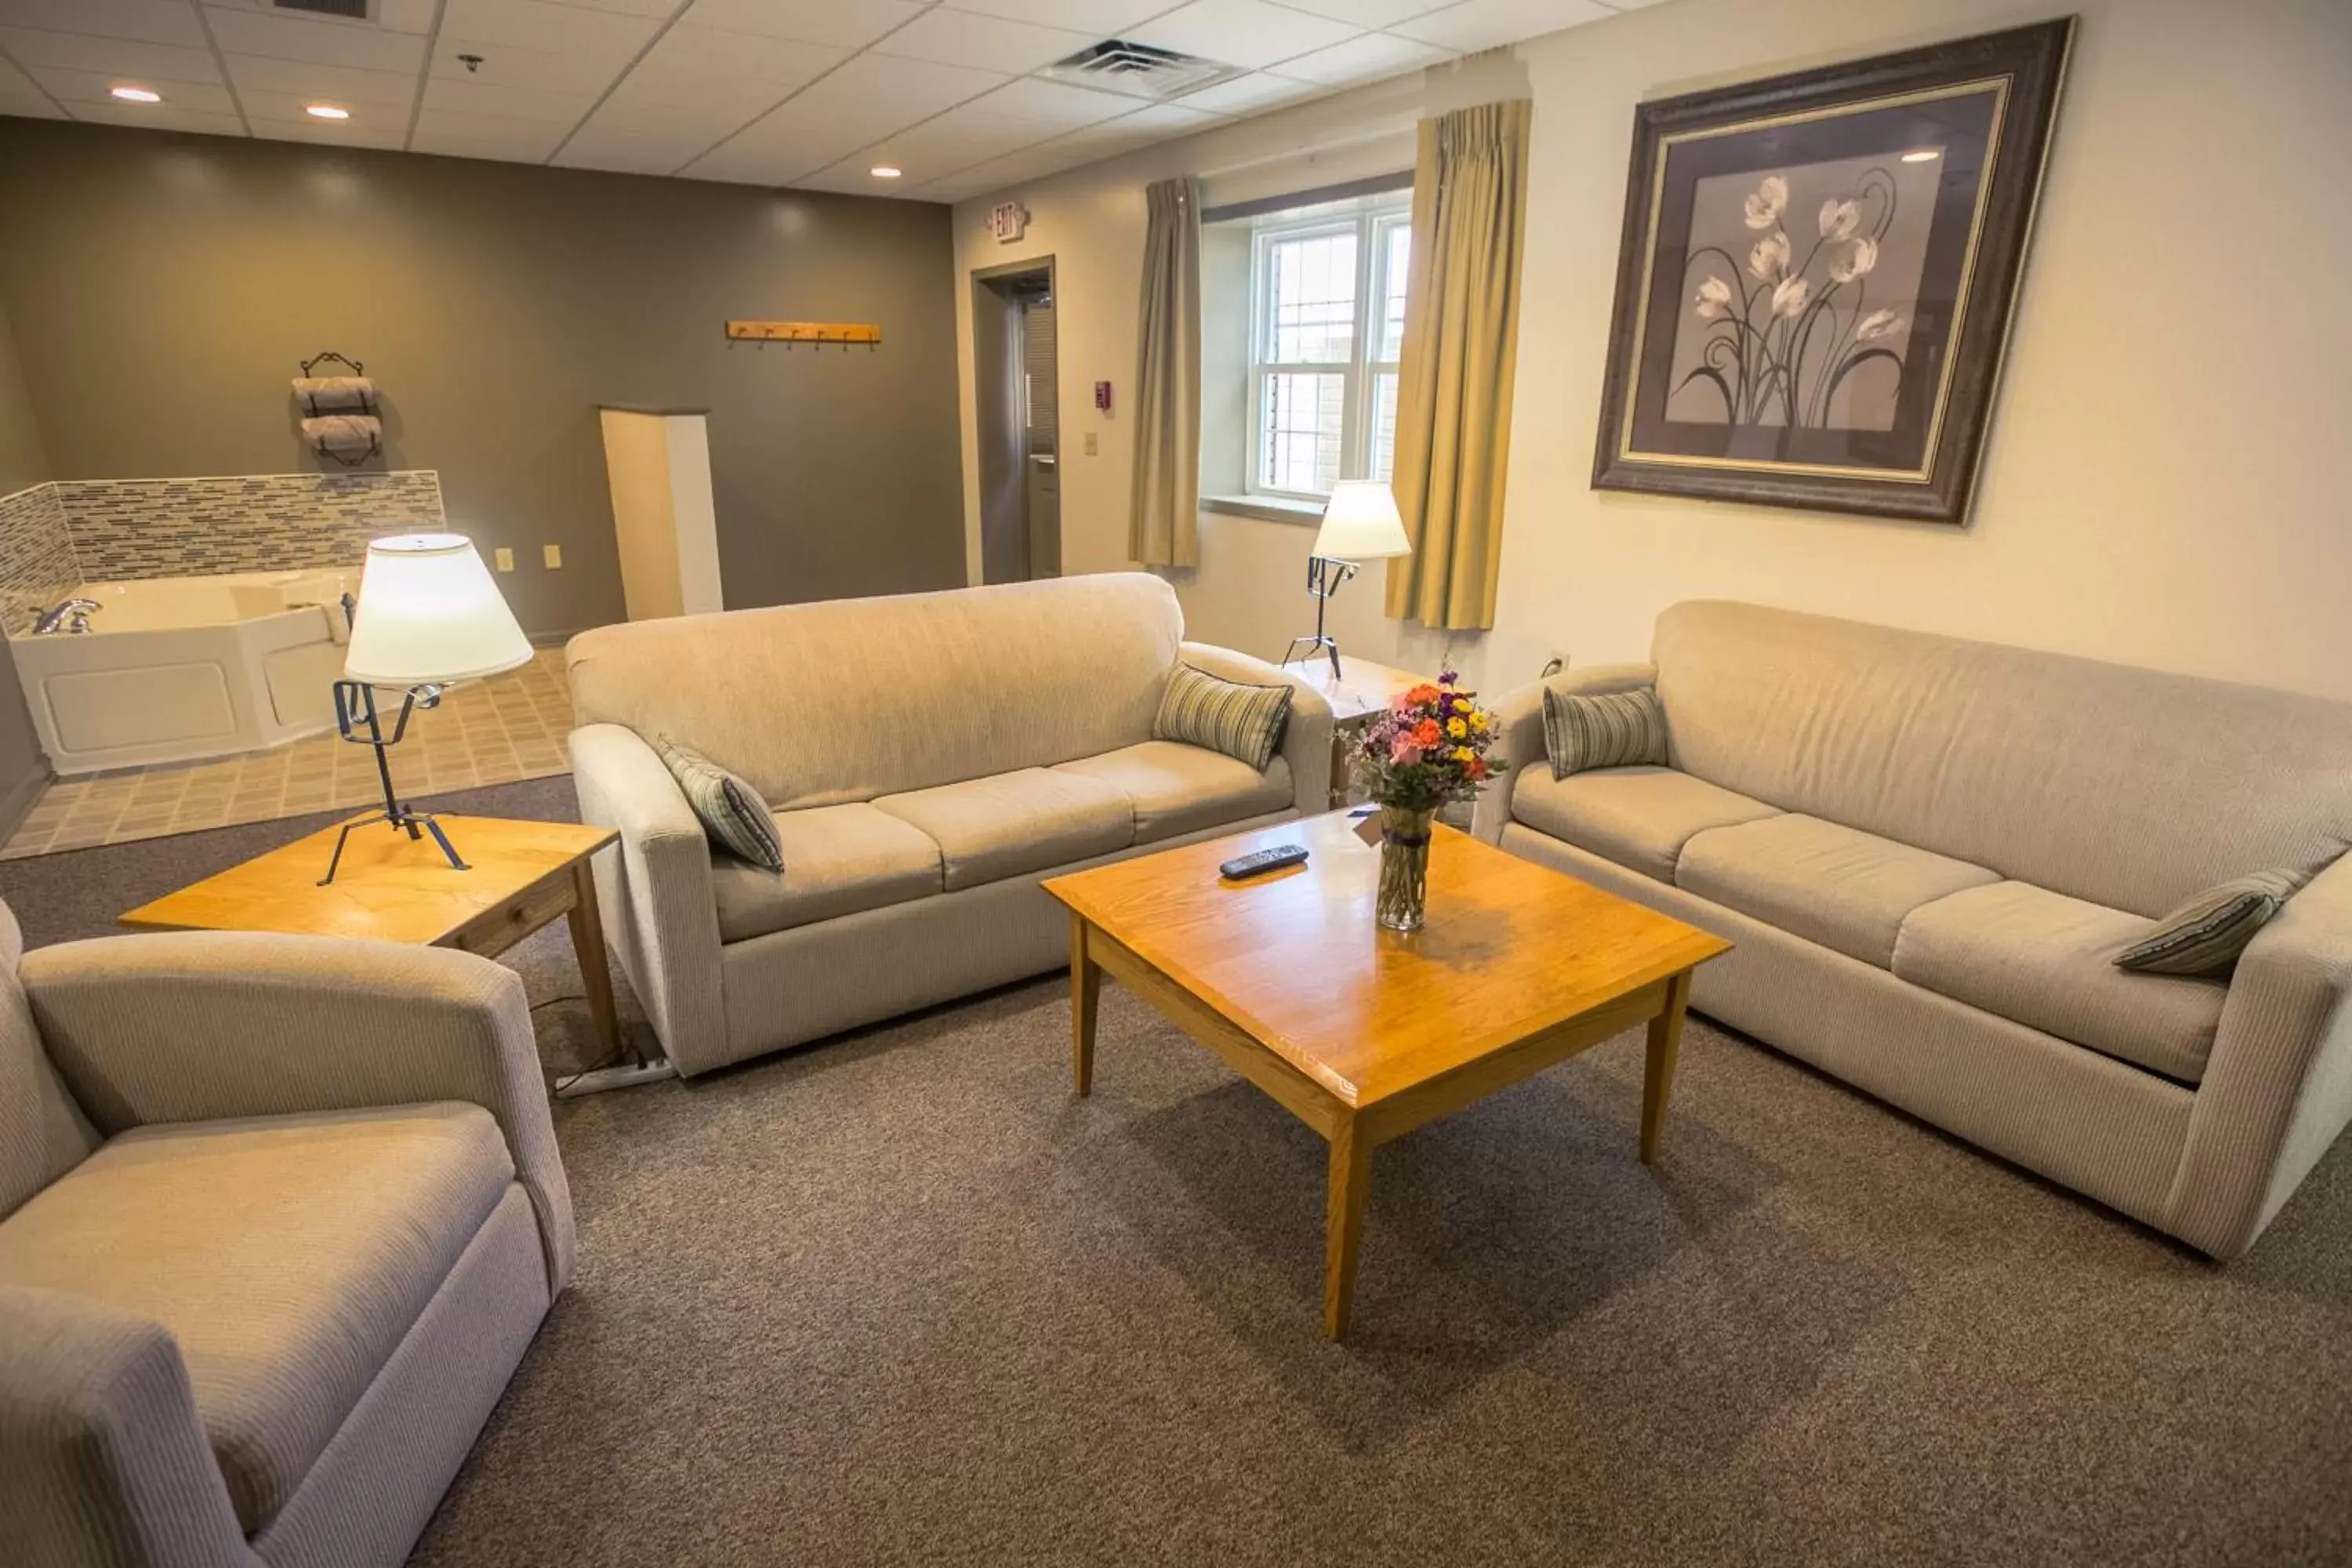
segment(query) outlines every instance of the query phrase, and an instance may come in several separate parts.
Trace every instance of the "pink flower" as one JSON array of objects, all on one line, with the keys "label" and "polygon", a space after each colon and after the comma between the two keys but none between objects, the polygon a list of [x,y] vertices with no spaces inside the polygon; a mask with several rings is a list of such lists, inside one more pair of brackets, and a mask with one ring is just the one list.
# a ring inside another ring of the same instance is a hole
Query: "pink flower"
[{"label": "pink flower", "polygon": [[1390,761],[1393,765],[1403,766],[1414,764],[1421,760],[1422,752],[1421,748],[1413,744],[1409,735],[1401,734],[1392,742],[1390,752]]}]

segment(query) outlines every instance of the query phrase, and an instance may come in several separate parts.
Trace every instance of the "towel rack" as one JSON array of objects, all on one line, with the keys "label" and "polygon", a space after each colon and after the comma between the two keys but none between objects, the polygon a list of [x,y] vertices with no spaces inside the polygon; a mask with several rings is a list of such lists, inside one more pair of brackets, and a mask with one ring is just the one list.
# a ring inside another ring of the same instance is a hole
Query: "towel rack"
[{"label": "towel rack", "polygon": [[[380,413],[373,385],[364,384],[365,372],[363,363],[333,351],[325,351],[299,362],[302,383],[317,379],[318,367],[331,363],[345,367],[351,376],[364,383],[356,392],[359,405],[355,414],[347,406],[321,409],[314,392],[297,390],[309,414],[303,424],[314,455],[329,457],[346,468],[355,468],[377,456],[382,451]],[[310,431],[311,422],[325,419],[353,419],[364,422],[369,442],[365,449],[352,454],[325,444],[329,437]]]}]

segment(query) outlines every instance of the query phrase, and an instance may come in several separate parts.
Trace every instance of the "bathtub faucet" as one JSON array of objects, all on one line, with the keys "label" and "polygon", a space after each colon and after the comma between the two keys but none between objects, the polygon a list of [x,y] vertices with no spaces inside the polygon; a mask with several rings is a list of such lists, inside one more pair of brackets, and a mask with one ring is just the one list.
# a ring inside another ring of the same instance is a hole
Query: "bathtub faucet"
[{"label": "bathtub faucet", "polygon": [[78,635],[90,633],[89,616],[102,607],[99,602],[86,597],[72,597],[46,611],[37,610],[33,631],[37,637],[62,633]]}]

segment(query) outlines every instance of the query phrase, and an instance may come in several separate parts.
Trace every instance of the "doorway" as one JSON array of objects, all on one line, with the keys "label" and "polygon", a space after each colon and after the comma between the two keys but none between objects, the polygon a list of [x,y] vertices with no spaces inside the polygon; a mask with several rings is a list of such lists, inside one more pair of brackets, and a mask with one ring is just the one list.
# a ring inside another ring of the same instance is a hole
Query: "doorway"
[{"label": "doorway", "polygon": [[973,273],[974,358],[981,503],[982,582],[999,584],[1060,575],[1060,530],[1056,316],[1052,257]]}]

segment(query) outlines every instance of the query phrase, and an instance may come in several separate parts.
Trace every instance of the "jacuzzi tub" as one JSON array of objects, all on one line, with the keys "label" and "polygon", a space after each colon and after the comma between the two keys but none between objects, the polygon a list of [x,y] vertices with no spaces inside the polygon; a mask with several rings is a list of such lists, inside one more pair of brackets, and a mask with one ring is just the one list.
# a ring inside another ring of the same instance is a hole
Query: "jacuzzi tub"
[{"label": "jacuzzi tub", "polygon": [[360,572],[356,568],[247,574],[86,584],[75,592],[100,604],[87,634],[33,636],[26,623],[9,634],[10,647],[37,730],[55,773],[63,776],[133,765],[194,760],[267,747],[329,728],[333,723],[332,684],[340,676],[348,632],[340,603],[342,594],[357,592]]}]

